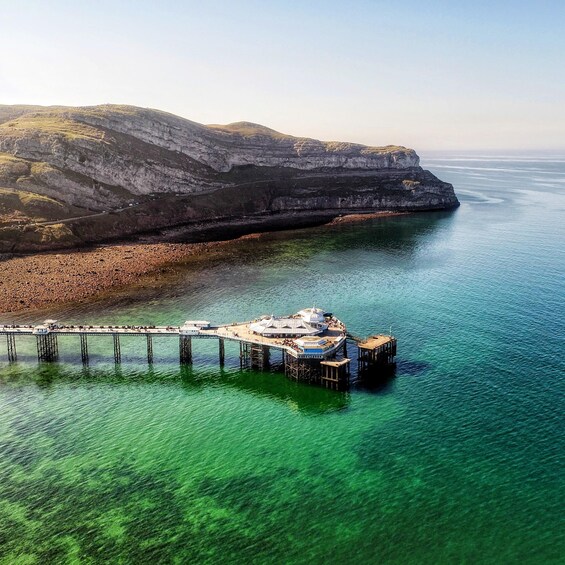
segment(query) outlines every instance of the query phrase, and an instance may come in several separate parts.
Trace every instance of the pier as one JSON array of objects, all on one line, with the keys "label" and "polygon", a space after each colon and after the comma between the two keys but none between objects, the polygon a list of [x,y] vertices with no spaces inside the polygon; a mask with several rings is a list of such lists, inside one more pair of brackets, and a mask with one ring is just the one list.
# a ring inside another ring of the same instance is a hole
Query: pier
[{"label": "pier", "polygon": [[358,341],[357,345],[358,349],[358,368],[360,372],[367,371],[379,366],[384,367],[394,364],[394,359],[396,355],[397,343],[394,337],[386,335],[376,335],[363,340]]},{"label": "pier", "polygon": [[[59,348],[58,337],[63,336],[78,336],[82,363],[88,366],[89,360],[88,338],[92,336],[106,336],[111,340],[114,362],[121,363],[121,349],[120,338],[126,336],[138,336],[145,340],[147,363],[154,363],[153,337],[165,337],[178,340],[179,362],[184,365],[193,363],[193,340],[212,339],[218,341],[218,356],[220,367],[225,365],[225,342],[238,342],[240,367],[263,371],[270,370],[272,356],[277,350],[281,354],[284,373],[290,379],[316,384],[334,389],[343,389],[349,384],[351,359],[347,357],[347,332],[345,324],[334,316],[318,308],[306,308],[295,314],[281,317],[267,316],[248,322],[216,325],[204,320],[189,320],[179,326],[129,325],[73,325],[63,324],[56,320],[48,320],[36,325],[0,325],[0,336],[5,336],[8,361],[12,363],[17,361],[17,338],[21,336],[35,336],[38,362],[56,362],[59,358]],[[365,372],[394,364],[396,352],[396,340],[393,336],[379,335],[357,342],[359,371]]]}]

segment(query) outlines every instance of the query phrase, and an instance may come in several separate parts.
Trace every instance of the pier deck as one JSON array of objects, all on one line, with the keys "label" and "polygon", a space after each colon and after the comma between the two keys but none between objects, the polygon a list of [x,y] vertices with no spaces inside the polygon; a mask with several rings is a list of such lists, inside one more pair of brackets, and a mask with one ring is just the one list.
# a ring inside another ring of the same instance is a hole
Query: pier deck
[{"label": "pier deck", "polygon": [[[192,339],[218,339],[220,365],[224,365],[225,353],[225,341],[237,342],[240,346],[240,362],[242,367],[248,366],[262,370],[270,366],[270,351],[275,350],[282,352],[285,373],[294,379],[325,384],[341,384],[349,374],[346,346],[347,333],[345,325],[335,317],[318,309],[311,308],[285,318],[266,317],[248,322],[214,325],[206,321],[188,321],[183,325],[154,326],[140,325],[78,325],[62,324],[54,320],[48,320],[38,325],[0,325],[0,335],[6,336],[8,359],[11,363],[17,360],[16,337],[28,335],[37,337],[38,361],[56,361],[59,355],[58,336],[78,336],[80,340],[81,357],[84,364],[89,363],[88,336],[112,336],[115,363],[121,363],[120,337],[128,336],[144,336],[147,343],[147,363],[153,363],[153,337],[170,337],[179,339],[180,364],[192,363]],[[396,340],[390,336],[378,335],[359,343],[359,364],[365,368],[370,365],[390,362],[396,353]]]}]

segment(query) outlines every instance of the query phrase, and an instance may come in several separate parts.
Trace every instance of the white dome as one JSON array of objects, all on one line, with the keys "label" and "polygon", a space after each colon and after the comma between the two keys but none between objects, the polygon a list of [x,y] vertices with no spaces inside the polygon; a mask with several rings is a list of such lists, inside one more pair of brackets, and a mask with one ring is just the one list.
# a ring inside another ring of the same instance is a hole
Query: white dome
[{"label": "white dome", "polygon": [[312,307],[314,308],[307,308],[302,310],[298,313],[304,321],[308,323],[323,324],[325,321],[324,315],[325,311],[319,308]]}]

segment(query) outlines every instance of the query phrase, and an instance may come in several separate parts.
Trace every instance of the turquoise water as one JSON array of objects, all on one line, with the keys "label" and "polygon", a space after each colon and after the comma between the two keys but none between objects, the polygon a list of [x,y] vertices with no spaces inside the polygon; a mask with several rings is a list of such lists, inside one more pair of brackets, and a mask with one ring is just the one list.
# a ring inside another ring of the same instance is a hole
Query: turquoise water
[{"label": "turquoise water", "polygon": [[[228,345],[226,368],[218,369],[216,345],[197,342],[193,368],[179,368],[175,341],[155,340],[155,365],[147,369],[142,342],[123,339],[123,364],[115,369],[108,338],[91,339],[91,367],[82,369],[77,337],[60,340],[62,363],[38,366],[32,341],[19,343],[19,362],[8,366],[5,345],[0,343],[0,563],[452,563],[563,563],[563,425],[565,220],[565,157],[526,158],[473,155],[427,155],[422,164],[454,185],[463,205],[456,212],[424,214],[278,234],[231,244],[225,256],[189,263],[163,284],[147,285],[133,297],[120,296],[86,305],[60,307],[45,313],[69,322],[116,323],[178,323],[193,317],[228,322],[267,313],[292,312],[315,303],[338,314],[356,335],[391,329],[400,342],[396,375],[339,393],[293,383],[276,373],[241,372],[235,347]],[[35,316],[23,314],[17,319],[35,321]]]}]

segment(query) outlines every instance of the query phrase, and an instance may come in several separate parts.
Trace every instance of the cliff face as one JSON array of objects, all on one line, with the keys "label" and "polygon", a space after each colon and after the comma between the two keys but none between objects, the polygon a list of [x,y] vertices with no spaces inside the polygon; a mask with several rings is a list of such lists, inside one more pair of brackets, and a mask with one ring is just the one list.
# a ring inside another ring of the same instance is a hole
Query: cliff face
[{"label": "cliff face", "polygon": [[[215,219],[229,220],[242,215],[313,211],[382,210],[450,208],[458,204],[453,188],[419,167],[419,158],[413,150],[395,146],[371,147],[351,143],[327,142],[285,135],[265,127],[245,122],[221,126],[206,126],[162,112],[126,106],[101,106],[84,108],[0,106],[0,250],[38,248],[79,244],[192,221]],[[61,227],[53,228],[60,219]]]}]

